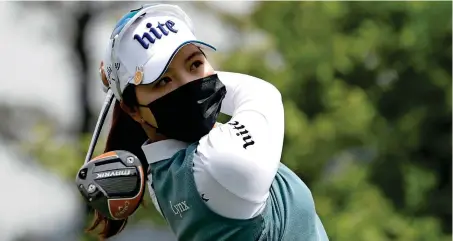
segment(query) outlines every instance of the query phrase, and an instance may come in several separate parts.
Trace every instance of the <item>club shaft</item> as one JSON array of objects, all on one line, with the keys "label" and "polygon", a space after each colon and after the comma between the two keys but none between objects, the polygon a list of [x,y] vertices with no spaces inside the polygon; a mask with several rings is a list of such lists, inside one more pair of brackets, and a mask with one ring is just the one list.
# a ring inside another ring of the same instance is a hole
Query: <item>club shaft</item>
[{"label": "club shaft", "polygon": [[87,163],[91,158],[93,154],[95,148],[106,117],[109,110],[112,102],[114,98],[113,92],[109,89],[106,95],[105,100],[100,113],[92,136],[87,154],[85,159],[85,163]]}]

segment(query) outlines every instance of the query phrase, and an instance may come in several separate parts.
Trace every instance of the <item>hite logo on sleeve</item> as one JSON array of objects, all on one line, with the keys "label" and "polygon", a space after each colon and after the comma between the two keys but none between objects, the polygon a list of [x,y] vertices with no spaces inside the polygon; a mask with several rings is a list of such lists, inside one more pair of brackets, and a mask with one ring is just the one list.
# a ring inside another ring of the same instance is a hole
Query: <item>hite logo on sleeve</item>
[{"label": "hite logo on sleeve", "polygon": [[[145,32],[141,37],[137,34],[134,35],[134,40],[136,40],[140,43],[143,48],[147,49],[149,48],[149,44],[154,44],[156,40],[160,39],[164,36],[169,36],[167,35],[171,33],[170,32],[176,33],[179,31],[178,30],[174,28],[175,24],[173,21],[169,20],[162,24],[159,21],[155,29],[151,23],[147,23],[145,27],[149,29],[149,32]],[[157,29],[160,29],[160,34],[159,32]],[[149,43],[148,44],[145,40],[147,40]]]},{"label": "hite logo on sleeve", "polygon": [[103,172],[95,173],[96,175],[95,179],[111,177],[124,176],[129,176],[134,174],[134,172],[130,169],[124,169],[120,170],[108,171]]},{"label": "hite logo on sleeve", "polygon": [[247,149],[247,147],[255,144],[254,140],[252,138],[247,129],[245,129],[245,126],[236,121],[235,121],[227,123],[232,126],[233,126],[233,129],[237,130],[236,136],[241,136],[245,144],[243,144],[243,148],[246,149]]}]

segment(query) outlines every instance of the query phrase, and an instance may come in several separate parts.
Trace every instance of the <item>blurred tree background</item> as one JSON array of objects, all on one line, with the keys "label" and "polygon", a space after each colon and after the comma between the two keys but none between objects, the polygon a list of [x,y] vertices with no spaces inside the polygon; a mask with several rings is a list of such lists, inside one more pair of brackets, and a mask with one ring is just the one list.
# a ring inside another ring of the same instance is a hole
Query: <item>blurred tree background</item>
[{"label": "blurred tree background", "polygon": [[[367,241],[412,241],[452,240],[452,170],[451,107],[452,29],[452,2],[263,2],[258,4],[250,15],[240,16],[223,12],[206,2],[195,2],[198,8],[216,13],[221,20],[237,32],[230,41],[238,42],[233,51],[212,55],[220,70],[250,74],[271,82],[281,91],[285,103],[286,134],[282,161],[297,173],[312,190],[317,210],[332,241],[362,240]],[[54,171],[72,180],[85,157],[70,145],[63,144],[53,139],[52,127],[44,124],[36,129],[38,138],[23,144],[25,148]],[[164,225],[148,199],[149,205],[132,218],[132,223],[151,222]],[[87,118],[84,114],[82,132],[87,134]],[[88,146],[90,134],[82,139],[83,147]],[[82,240],[94,240],[93,235],[85,235]],[[99,143],[97,153],[101,153],[103,144]],[[97,62],[88,64],[93,68],[98,66]]]}]

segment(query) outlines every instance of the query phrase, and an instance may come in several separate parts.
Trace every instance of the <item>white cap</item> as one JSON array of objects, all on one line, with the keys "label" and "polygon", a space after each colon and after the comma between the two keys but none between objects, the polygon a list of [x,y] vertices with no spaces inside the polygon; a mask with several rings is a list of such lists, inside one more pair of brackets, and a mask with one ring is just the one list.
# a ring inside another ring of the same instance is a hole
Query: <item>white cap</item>
[{"label": "white cap", "polygon": [[108,44],[104,61],[104,71],[107,77],[109,83],[109,87],[113,92],[116,99],[121,100],[123,91],[128,84],[150,84],[159,79],[166,70],[171,61],[179,50],[184,46],[188,44],[195,44],[202,48],[206,47],[215,50],[213,46],[200,41],[195,37],[192,22],[185,12],[179,7],[175,5],[163,4],[155,4],[153,5],[145,5],[141,8],[137,10],[133,10],[124,16],[116,25]]}]

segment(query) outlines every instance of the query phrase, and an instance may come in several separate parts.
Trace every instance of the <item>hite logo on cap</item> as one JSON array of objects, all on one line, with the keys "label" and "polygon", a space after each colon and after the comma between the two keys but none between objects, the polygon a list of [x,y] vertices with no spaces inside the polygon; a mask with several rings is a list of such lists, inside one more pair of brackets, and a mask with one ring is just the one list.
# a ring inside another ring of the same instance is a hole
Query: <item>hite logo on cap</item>
[{"label": "hite logo on cap", "polygon": [[[163,35],[167,36],[171,32],[176,33],[179,31],[178,30],[174,28],[175,24],[173,21],[169,20],[164,23],[166,24],[162,24],[158,21],[157,28],[155,29],[151,23],[147,23],[146,26],[149,30],[149,32],[145,32],[141,37],[137,34],[134,35],[134,40],[136,40],[140,43],[143,48],[148,49],[149,45],[150,44],[145,41],[145,39],[152,44],[154,44],[156,40],[160,39],[164,36]],[[158,28],[159,29],[161,33],[157,30]],[[151,34],[155,36],[155,38],[151,35]]]}]

